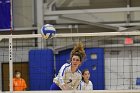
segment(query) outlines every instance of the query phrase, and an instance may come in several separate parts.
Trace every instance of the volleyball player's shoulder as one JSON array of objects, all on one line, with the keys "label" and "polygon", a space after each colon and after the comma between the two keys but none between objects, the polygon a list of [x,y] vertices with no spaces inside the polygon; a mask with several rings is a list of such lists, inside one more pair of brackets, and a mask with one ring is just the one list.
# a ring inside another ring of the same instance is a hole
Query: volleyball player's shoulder
[{"label": "volleyball player's shoulder", "polygon": [[84,81],[82,79],[80,82],[81,85],[84,85]]},{"label": "volleyball player's shoulder", "polygon": [[70,66],[70,64],[68,63],[66,63],[62,66]]},{"label": "volleyball player's shoulder", "polygon": [[65,63],[65,64],[62,65],[64,66],[70,66],[70,64],[69,63]]},{"label": "volleyball player's shoulder", "polygon": [[63,66],[61,68],[61,70],[67,70],[68,66],[69,68],[71,64],[67,63],[63,64]]},{"label": "volleyball player's shoulder", "polygon": [[66,63],[64,64],[63,64],[61,68],[65,68],[70,66],[70,64]]},{"label": "volleyball player's shoulder", "polygon": [[80,70],[77,70],[77,75],[78,77],[76,78],[81,79],[82,77],[81,76],[82,74]]},{"label": "volleyball player's shoulder", "polygon": [[89,84],[92,85],[92,83],[93,82],[89,81]]},{"label": "volleyball player's shoulder", "polygon": [[81,75],[82,74],[80,70],[78,68],[77,73]]}]

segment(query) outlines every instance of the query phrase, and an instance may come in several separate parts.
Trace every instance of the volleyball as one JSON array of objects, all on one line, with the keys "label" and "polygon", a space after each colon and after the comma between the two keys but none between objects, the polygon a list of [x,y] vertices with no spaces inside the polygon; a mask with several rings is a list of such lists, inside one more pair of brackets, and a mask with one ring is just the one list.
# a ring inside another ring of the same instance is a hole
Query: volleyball
[{"label": "volleyball", "polygon": [[41,34],[43,38],[48,39],[53,38],[56,32],[56,30],[53,25],[49,24],[45,24],[47,25],[43,25],[41,29]]}]

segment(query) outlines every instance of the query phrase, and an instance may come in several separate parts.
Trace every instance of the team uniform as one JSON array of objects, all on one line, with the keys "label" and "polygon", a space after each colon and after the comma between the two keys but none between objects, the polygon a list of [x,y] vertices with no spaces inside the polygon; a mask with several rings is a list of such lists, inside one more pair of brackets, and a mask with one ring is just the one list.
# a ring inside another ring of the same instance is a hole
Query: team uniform
[{"label": "team uniform", "polygon": [[93,85],[91,81],[88,82],[88,84],[86,83],[82,80],[79,85],[78,88],[78,90],[93,90]]},{"label": "team uniform", "polygon": [[57,74],[56,78],[54,78],[53,82],[54,82],[51,87],[50,90],[60,90],[63,88],[61,86],[64,84],[66,84],[66,86],[68,90],[72,90],[77,89],[77,88],[80,83],[82,76],[81,78],[81,73],[79,69],[77,69],[77,71],[73,73],[72,71],[71,73],[71,64],[65,63],[61,68],[59,71],[58,76]]},{"label": "team uniform", "polygon": [[25,80],[21,78],[20,79],[14,78],[13,81],[13,90],[16,91],[24,91],[27,87]]}]

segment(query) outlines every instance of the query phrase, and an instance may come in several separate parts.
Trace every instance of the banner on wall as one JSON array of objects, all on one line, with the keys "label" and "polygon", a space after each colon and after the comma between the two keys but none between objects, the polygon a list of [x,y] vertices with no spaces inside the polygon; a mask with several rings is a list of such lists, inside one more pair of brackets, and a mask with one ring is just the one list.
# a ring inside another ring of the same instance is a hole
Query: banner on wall
[{"label": "banner on wall", "polygon": [[11,29],[11,0],[0,0],[0,31],[2,31],[6,30],[6,31]]}]

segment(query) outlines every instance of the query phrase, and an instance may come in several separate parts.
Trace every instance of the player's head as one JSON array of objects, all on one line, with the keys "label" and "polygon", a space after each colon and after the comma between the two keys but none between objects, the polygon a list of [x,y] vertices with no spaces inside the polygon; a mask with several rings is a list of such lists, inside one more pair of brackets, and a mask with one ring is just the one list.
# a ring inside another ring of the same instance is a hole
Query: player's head
[{"label": "player's head", "polygon": [[90,76],[90,73],[88,69],[84,69],[82,72],[82,79],[85,83],[86,80],[89,80]]},{"label": "player's head", "polygon": [[20,78],[21,77],[21,73],[19,71],[15,71],[15,76],[16,78]]},{"label": "player's head", "polygon": [[70,58],[72,66],[78,68],[80,66],[86,55],[84,50],[83,43],[79,42],[81,43],[78,43],[76,44],[71,52]]}]

